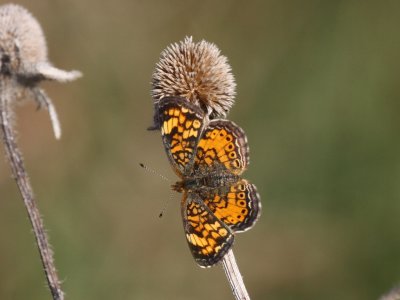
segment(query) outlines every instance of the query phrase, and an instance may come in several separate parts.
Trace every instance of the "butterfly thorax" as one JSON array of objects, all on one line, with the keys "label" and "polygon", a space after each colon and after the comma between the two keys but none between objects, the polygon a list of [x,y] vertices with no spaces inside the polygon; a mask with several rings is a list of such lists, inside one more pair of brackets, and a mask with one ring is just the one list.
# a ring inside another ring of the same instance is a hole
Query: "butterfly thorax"
[{"label": "butterfly thorax", "polygon": [[240,176],[227,172],[211,172],[207,174],[198,174],[193,176],[185,177],[181,180],[172,185],[172,189],[178,192],[184,192],[182,191],[193,192],[201,192],[215,190],[224,190],[240,180]]}]

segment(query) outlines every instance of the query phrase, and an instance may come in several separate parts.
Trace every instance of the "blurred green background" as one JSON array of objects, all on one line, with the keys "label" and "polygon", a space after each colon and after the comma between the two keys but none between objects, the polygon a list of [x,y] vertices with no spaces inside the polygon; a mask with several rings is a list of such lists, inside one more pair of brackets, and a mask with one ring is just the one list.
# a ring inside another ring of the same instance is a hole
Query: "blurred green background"
[{"label": "blurred green background", "polygon": [[[400,101],[400,1],[251,1],[162,1],[26,0],[16,2],[25,6],[40,22],[47,37],[50,60],[61,69],[79,69],[85,74],[82,79],[69,84],[45,83],[44,87],[55,103],[62,123],[63,137],[59,142],[54,139],[48,116],[45,111],[36,112],[36,104],[31,102],[17,109],[19,140],[42,214],[55,252],[56,263],[68,299],[233,299],[221,267],[203,270],[195,265],[184,239],[179,207],[180,195],[174,194],[163,219],[157,218],[166,198],[171,197],[169,183],[141,169],[138,164],[142,162],[175,181],[158,133],[145,131],[152,122],[151,75],[160,53],[168,44],[182,40],[187,35],[214,42],[228,58],[238,83],[236,103],[228,117],[245,129],[249,139],[252,163],[245,177],[255,183],[262,197],[263,214],[254,229],[237,237],[234,250],[252,299],[376,299],[400,280]],[[26,212],[5,160],[0,159],[0,299],[50,299]]]}]

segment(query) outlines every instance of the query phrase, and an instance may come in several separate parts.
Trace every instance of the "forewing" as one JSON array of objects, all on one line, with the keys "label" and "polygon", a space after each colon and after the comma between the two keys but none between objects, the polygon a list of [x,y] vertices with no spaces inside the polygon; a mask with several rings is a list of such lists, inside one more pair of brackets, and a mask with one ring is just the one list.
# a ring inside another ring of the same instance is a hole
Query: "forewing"
[{"label": "forewing", "polygon": [[219,262],[231,247],[234,240],[234,236],[230,229],[210,211],[206,205],[201,200],[197,194],[191,193],[185,193],[182,202],[182,214],[186,238],[193,257],[200,267],[209,267]]},{"label": "forewing", "polygon": [[217,193],[208,195],[207,193],[201,196],[204,202],[217,218],[224,222],[234,232],[241,232],[250,229],[255,223],[259,217],[261,212],[261,204],[260,197],[256,189],[255,185],[251,184],[246,180],[240,180],[239,182],[229,187],[227,192],[223,193],[219,190]]},{"label": "forewing", "polygon": [[216,166],[224,168],[228,170],[232,173],[238,175],[242,173],[248,165],[249,161],[249,152],[246,135],[241,128],[231,121],[219,119],[217,120],[212,120],[204,131],[198,143],[194,169],[210,169]]},{"label": "forewing", "polygon": [[194,155],[196,146],[203,128],[205,119],[204,114],[199,107],[196,106],[184,98],[176,97],[168,97],[161,99],[158,105],[158,113],[162,138],[165,149],[169,159],[174,168],[175,172],[180,176],[187,173],[192,168]]}]

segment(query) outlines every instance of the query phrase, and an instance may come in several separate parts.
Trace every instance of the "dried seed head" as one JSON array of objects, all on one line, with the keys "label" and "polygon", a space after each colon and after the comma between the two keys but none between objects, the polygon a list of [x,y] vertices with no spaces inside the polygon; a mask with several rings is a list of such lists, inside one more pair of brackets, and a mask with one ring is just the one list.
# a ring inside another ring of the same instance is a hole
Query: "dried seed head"
[{"label": "dried seed head", "polygon": [[[1,87],[0,92],[5,100],[6,97],[9,102],[22,98],[31,97],[38,102],[39,106],[44,106],[48,109],[56,138],[60,138],[61,130],[55,109],[51,101],[44,92],[38,87],[38,83],[43,80],[56,80],[62,82],[74,80],[82,75],[79,71],[66,71],[55,68],[48,60],[47,55],[47,47],[44,35],[40,25],[36,19],[24,8],[18,5],[12,4],[0,5],[0,79]],[[12,84],[6,84],[6,82],[12,82]]]},{"label": "dried seed head", "polygon": [[380,300],[400,300],[400,285],[393,288],[393,289],[379,299]]},{"label": "dried seed head", "polygon": [[22,69],[26,69],[30,64],[34,64],[38,62],[43,62],[47,61],[47,50],[45,38],[39,24],[36,20],[27,10],[20,6],[12,4],[8,4],[0,7],[0,51],[2,59],[2,69],[9,67],[9,72],[16,74]]},{"label": "dried seed head", "polygon": [[68,72],[57,69],[50,64],[47,57],[47,47],[44,35],[40,25],[36,19],[24,8],[18,5],[12,4],[0,5],[0,74],[18,77],[21,85],[31,85],[41,80],[46,79],[62,81],[67,81],[75,79],[81,75],[76,71]]},{"label": "dried seed head", "polygon": [[[169,96],[177,96],[186,98],[187,100],[200,106],[211,119],[226,116],[234,102],[235,90],[236,84],[226,57],[220,54],[220,50],[214,44],[204,41],[196,43],[192,41],[192,37],[186,37],[184,41],[170,45],[161,54],[160,60],[157,64],[152,77],[152,95],[156,108],[159,101],[163,98]],[[155,121],[154,128],[158,128],[157,119],[155,115]]]}]

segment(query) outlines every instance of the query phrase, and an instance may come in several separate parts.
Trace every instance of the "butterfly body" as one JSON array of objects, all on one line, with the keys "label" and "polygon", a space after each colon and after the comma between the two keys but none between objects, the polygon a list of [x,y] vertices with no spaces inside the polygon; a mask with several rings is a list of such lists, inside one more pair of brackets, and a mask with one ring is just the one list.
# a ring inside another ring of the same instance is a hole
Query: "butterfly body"
[{"label": "butterfly body", "polygon": [[168,157],[174,170],[181,180],[173,185],[171,189],[183,193],[181,204],[181,210],[185,233],[191,251],[197,263],[202,267],[208,267],[218,263],[232,246],[234,239],[234,233],[244,231],[252,227],[258,218],[261,210],[261,205],[256,187],[240,177],[249,162],[247,139],[242,129],[230,121],[221,119],[209,120],[200,108],[183,98],[175,97],[167,97],[160,100],[158,107],[159,122],[164,146]]},{"label": "butterfly body", "polygon": [[240,177],[237,175],[226,172],[212,171],[207,172],[197,172],[191,176],[185,177],[181,180],[172,185],[172,189],[178,192],[183,192],[183,191],[200,193],[203,192],[208,192],[215,191],[216,193],[221,192],[228,190],[230,185],[239,181]]}]

